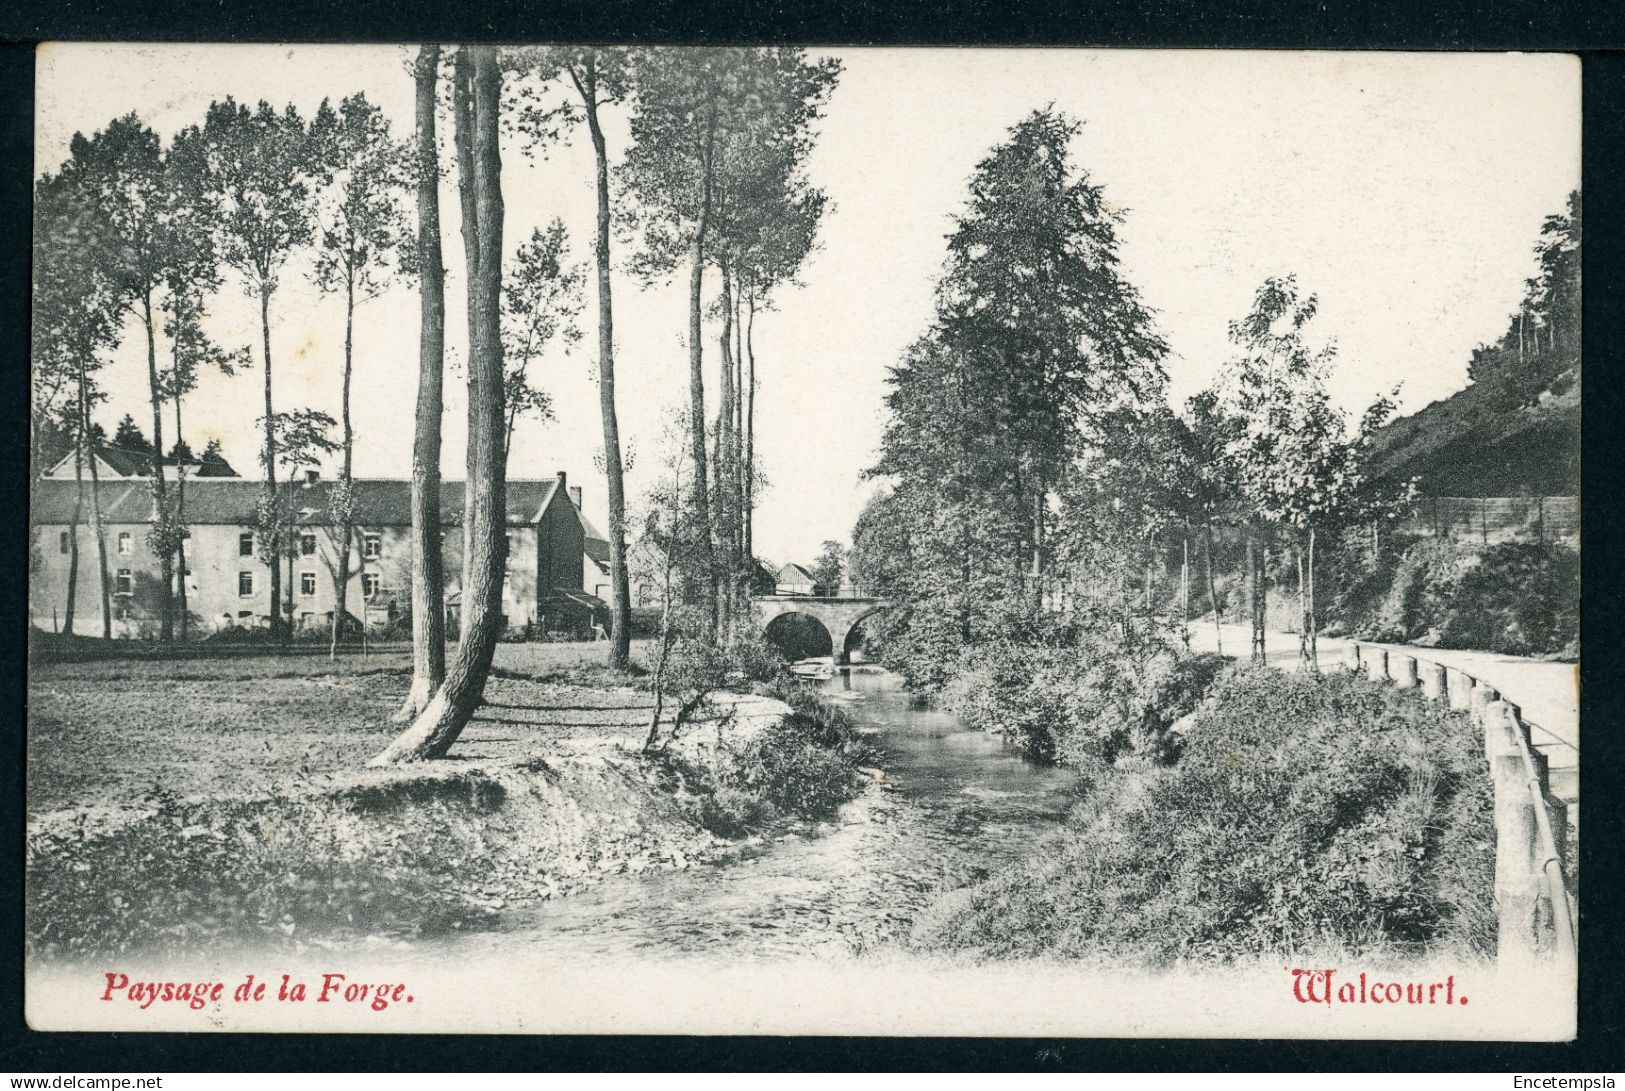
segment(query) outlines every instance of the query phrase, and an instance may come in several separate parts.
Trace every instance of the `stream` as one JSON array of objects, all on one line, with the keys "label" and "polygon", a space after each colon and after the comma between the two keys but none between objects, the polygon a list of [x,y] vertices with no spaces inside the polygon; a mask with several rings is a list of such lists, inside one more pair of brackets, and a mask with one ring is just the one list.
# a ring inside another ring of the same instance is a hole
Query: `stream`
[{"label": "stream", "polygon": [[967,884],[1027,852],[1076,802],[1077,778],[1072,772],[1029,763],[999,738],[965,727],[947,712],[913,707],[897,675],[859,666],[828,679],[807,681],[847,708],[881,756],[888,787],[871,789],[843,807],[834,822],[804,834],[788,834],[746,844],[733,859],[698,868],[620,875],[571,897],[544,903],[500,934],[504,948],[521,935],[527,948],[540,956],[631,958],[692,953],[750,958],[802,957],[862,951],[906,931],[915,915],[940,892]]}]

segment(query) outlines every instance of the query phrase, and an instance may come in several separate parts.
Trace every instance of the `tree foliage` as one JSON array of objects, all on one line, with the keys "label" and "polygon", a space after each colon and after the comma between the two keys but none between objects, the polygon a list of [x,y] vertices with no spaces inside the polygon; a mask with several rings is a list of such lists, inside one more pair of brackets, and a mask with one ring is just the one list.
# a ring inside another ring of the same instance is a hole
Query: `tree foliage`
[{"label": "tree foliage", "polygon": [[[889,624],[892,641],[916,681],[941,672],[960,647],[992,638],[1054,603],[1067,562],[1065,539],[1051,541],[1063,520],[1077,522],[1110,498],[1091,494],[1076,467],[1104,438],[1113,438],[1118,416],[1161,396],[1163,344],[1137,292],[1120,271],[1117,254],[1120,216],[1071,156],[1079,125],[1049,109],[1023,118],[973,171],[966,208],[955,223],[937,290],[935,321],[891,371],[886,402],[889,418],[873,475],[891,479],[894,487],[871,505],[853,543],[866,580],[877,579],[911,604]],[[881,555],[905,543],[904,556]]]}]

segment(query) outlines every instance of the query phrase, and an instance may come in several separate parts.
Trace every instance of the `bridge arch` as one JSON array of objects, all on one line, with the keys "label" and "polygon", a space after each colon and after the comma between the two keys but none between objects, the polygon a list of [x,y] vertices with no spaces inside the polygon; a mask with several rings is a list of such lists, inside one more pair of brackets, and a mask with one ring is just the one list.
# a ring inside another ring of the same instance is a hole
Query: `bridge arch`
[{"label": "bridge arch", "polygon": [[770,645],[792,660],[811,658],[827,655],[833,656],[835,651],[834,638],[826,625],[817,617],[810,613],[793,610],[787,610],[774,616],[763,626],[763,635]]},{"label": "bridge arch", "polygon": [[779,618],[788,614],[800,614],[808,616],[820,623],[830,638],[832,658],[840,665],[849,661],[851,635],[861,622],[892,605],[889,601],[870,597],[775,596],[757,597],[754,602],[758,625],[763,633]]},{"label": "bridge arch", "polygon": [[865,622],[889,608],[890,604],[876,604],[850,620],[847,625],[847,630],[842,640],[840,661],[844,662],[849,660],[854,647],[854,639],[860,631]]}]

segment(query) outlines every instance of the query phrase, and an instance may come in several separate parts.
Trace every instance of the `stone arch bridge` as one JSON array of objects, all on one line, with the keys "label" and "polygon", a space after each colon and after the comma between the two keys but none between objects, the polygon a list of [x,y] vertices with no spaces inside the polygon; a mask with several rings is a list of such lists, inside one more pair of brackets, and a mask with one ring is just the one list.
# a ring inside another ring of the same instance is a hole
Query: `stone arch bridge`
[{"label": "stone arch bridge", "polygon": [[834,662],[839,665],[849,662],[851,638],[862,622],[872,615],[893,605],[890,601],[871,597],[838,597],[775,595],[754,598],[754,608],[759,629],[764,633],[776,619],[797,613],[817,621],[830,637]]}]

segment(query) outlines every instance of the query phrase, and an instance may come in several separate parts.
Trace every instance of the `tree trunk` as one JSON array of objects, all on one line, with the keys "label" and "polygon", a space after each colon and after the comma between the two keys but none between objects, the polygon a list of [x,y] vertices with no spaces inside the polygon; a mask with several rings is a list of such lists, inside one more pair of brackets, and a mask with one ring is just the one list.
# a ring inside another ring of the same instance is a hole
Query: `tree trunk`
[{"label": "tree trunk", "polygon": [[1310,589],[1310,600],[1308,600],[1308,610],[1303,611],[1303,626],[1310,635],[1310,667],[1319,670],[1319,645],[1318,636],[1319,620],[1316,616],[1315,605],[1315,527],[1310,527],[1310,554],[1308,554],[1308,589]]},{"label": "tree trunk", "polygon": [[1309,659],[1308,604],[1308,593],[1306,581],[1304,544],[1301,538],[1294,542],[1298,587],[1299,613],[1298,627],[1299,631],[1299,654],[1300,662],[1307,663]]},{"label": "tree trunk", "polygon": [[[89,463],[91,474],[91,486],[93,531],[98,553],[100,600],[102,619],[102,634],[104,639],[111,639],[111,597],[108,562],[99,487],[99,472],[95,450],[91,449]],[[87,432],[89,418],[87,397],[81,384],[81,409]]]},{"label": "tree trunk", "polygon": [[1034,616],[1041,615],[1044,611],[1044,570],[1045,488],[1041,479],[1036,484],[1033,501],[1033,534],[1031,564],[1031,573]]},{"label": "tree trunk", "polygon": [[1189,602],[1190,576],[1189,537],[1187,522],[1185,531],[1182,535],[1182,561],[1180,575],[1181,628],[1184,644],[1188,650],[1190,643],[1190,606]]},{"label": "tree trunk", "polygon": [[[276,476],[275,469],[276,449],[273,423],[272,368],[271,346],[269,328],[269,287],[262,281],[259,293],[262,325],[263,386],[264,396],[264,441],[262,458],[265,476],[262,492],[267,511],[274,511],[276,496]],[[277,548],[278,532],[274,515],[266,520],[266,528],[271,540],[263,544],[265,555],[270,558],[270,622],[273,633],[281,630],[280,609],[280,570],[277,563]]]},{"label": "tree trunk", "polygon": [[412,528],[413,677],[409,692],[395,718],[399,723],[411,720],[424,710],[445,676],[445,616],[440,511],[440,478],[442,391],[444,360],[444,287],[438,199],[439,170],[436,128],[436,99],[440,46],[426,45],[420,49],[416,72],[417,207],[420,278],[420,344],[411,490]]},{"label": "tree trunk", "polygon": [[[143,321],[145,325],[149,384],[149,395],[153,426],[153,497],[155,508],[155,525],[168,527],[167,490],[163,471],[162,406],[162,391],[157,370],[154,325],[150,291],[143,296]],[[160,570],[160,641],[172,642],[174,633],[173,583],[174,577],[174,556],[171,543],[160,539],[158,554]]]},{"label": "tree trunk", "polygon": [[[330,637],[330,660],[335,659],[343,622],[347,608],[350,551],[354,534],[353,503],[353,429],[351,413],[351,395],[353,358],[354,268],[346,269],[346,316],[341,408],[343,435],[343,458],[340,478],[343,488],[344,497],[339,519],[338,563],[334,578],[335,606]],[[363,629],[365,629],[365,608],[363,604]]]},{"label": "tree trunk", "polygon": [[294,594],[295,582],[294,566],[296,537],[295,524],[298,507],[296,494],[296,469],[289,472],[286,534],[280,540],[287,570],[284,586],[284,624],[281,634],[281,645],[286,648],[292,644],[295,614]]},{"label": "tree trunk", "polygon": [[1265,660],[1264,624],[1265,618],[1264,604],[1265,594],[1262,577],[1263,562],[1257,540],[1256,526],[1249,526],[1247,530],[1245,564],[1250,627],[1250,659],[1258,664]]},{"label": "tree trunk", "polygon": [[79,567],[79,545],[77,531],[83,516],[84,498],[84,483],[83,476],[86,447],[85,443],[86,425],[84,418],[84,393],[81,383],[80,398],[80,420],[77,428],[75,480],[76,484],[75,501],[69,532],[70,562],[64,620],[62,632],[68,635],[73,635],[77,595],[77,582]]},{"label": "tree trunk", "polygon": [[702,201],[690,248],[690,287],[689,330],[691,455],[694,475],[694,518],[697,522],[701,571],[702,612],[707,639],[715,636],[718,622],[718,582],[708,482],[702,335],[703,276],[705,261],[705,238],[711,210],[711,158],[716,122],[714,106],[708,120],[706,147],[702,157]]},{"label": "tree trunk", "polygon": [[738,583],[738,546],[734,481],[735,360],[732,349],[733,315],[732,277],[728,262],[724,258],[720,272],[722,329],[719,337],[720,359],[720,396],[715,474],[717,486],[714,498],[717,524],[717,539],[722,551],[721,562],[725,570],[722,586],[725,627],[731,633],[738,619],[737,587]]},{"label": "tree trunk", "polygon": [[443,683],[414,722],[373,761],[382,764],[441,757],[448,751],[479,705],[499,634],[506,520],[505,485],[502,462],[504,377],[500,327],[501,259],[504,209],[500,183],[499,130],[500,75],[494,46],[466,46],[458,51],[454,88],[454,130],[463,207],[469,329],[467,490],[470,496],[472,550],[464,557],[463,606],[465,625]]},{"label": "tree trunk", "polygon": [[745,394],[745,355],[742,311],[745,291],[742,273],[736,269],[732,302],[733,352],[733,394],[730,460],[731,469],[730,502],[733,513],[731,551],[735,567],[736,598],[745,617],[749,616],[751,587],[749,578],[750,558],[745,548],[745,482],[748,470],[744,460]]},{"label": "tree trunk", "polygon": [[[186,547],[185,496],[185,469],[177,459],[176,508],[175,530],[178,536],[176,540],[179,636],[184,641],[189,638],[189,605],[187,583],[188,573]],[[178,387],[174,393],[174,401],[177,447],[183,442],[182,419],[182,395]],[[179,371],[177,366],[176,373],[178,378]]]},{"label": "tree trunk", "polygon": [[747,590],[753,586],[756,570],[753,535],[754,499],[755,480],[754,417],[757,378],[752,335],[756,310],[754,284],[748,293],[747,319],[742,336],[746,366],[744,382],[743,435],[741,463],[743,475],[742,524],[742,550],[747,571]]},{"label": "tree trunk", "polygon": [[625,533],[625,488],[616,403],[610,237],[610,189],[606,143],[598,115],[596,58],[589,55],[580,78],[571,70],[572,77],[581,96],[594,151],[595,163],[596,215],[595,256],[597,279],[599,352],[599,393],[608,499],[612,609],[609,663],[613,669],[624,670],[629,666],[631,631],[629,579]]},{"label": "tree trunk", "polygon": [[1211,515],[1205,508],[1203,514],[1204,549],[1206,565],[1206,580],[1210,603],[1213,612],[1217,655],[1223,655],[1221,614],[1217,597],[1214,565]]}]

